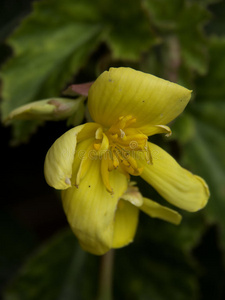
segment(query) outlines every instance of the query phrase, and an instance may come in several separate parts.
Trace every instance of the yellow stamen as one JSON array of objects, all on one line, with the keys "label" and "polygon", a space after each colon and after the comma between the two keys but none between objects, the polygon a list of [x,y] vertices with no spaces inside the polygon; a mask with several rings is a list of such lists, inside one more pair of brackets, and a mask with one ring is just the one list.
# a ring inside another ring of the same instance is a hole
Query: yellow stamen
[{"label": "yellow stamen", "polygon": [[126,127],[135,122],[136,122],[136,119],[131,116],[125,116],[127,117],[121,116],[117,122],[110,127],[109,132],[112,133],[116,132],[121,129],[123,130]]},{"label": "yellow stamen", "polygon": [[148,164],[153,164],[152,159],[151,150],[150,152],[149,146],[146,140],[146,146],[144,148],[144,155],[146,160]]},{"label": "yellow stamen", "polygon": [[102,154],[108,150],[109,146],[109,141],[106,135],[103,133],[103,137],[101,145],[100,150],[102,153]]},{"label": "yellow stamen", "polygon": [[103,131],[104,130],[100,127],[96,130],[95,137],[97,140],[100,139],[98,140],[102,139]]},{"label": "yellow stamen", "polygon": [[87,171],[91,161],[89,157],[88,157],[90,152],[93,148],[92,145],[91,145],[84,154],[81,160],[79,168],[77,173],[76,178],[75,186],[78,188],[79,185],[81,180],[82,180],[85,175]]},{"label": "yellow stamen", "polygon": [[109,171],[113,171],[115,168],[113,162],[113,160],[109,158],[108,161],[108,169]]},{"label": "yellow stamen", "polygon": [[109,141],[107,137],[103,132],[102,134],[102,140],[96,141],[98,142],[94,144],[94,149],[98,151],[99,152],[95,154],[101,156],[108,150],[109,146]]},{"label": "yellow stamen", "polygon": [[137,169],[138,168],[136,160],[131,156],[129,155],[127,158],[127,160],[132,168],[135,169]]},{"label": "yellow stamen", "polygon": [[100,143],[96,143],[95,145],[94,143],[94,149],[98,151],[101,147],[101,144]]},{"label": "yellow stamen", "polygon": [[[147,138],[138,128],[132,127],[132,124],[136,122],[135,118],[129,115],[127,116],[122,116],[107,130],[100,127],[95,131],[95,140],[90,150],[95,150],[93,155],[101,159],[101,174],[103,182],[107,190],[111,193],[113,193],[110,183],[109,176],[109,172],[110,172],[116,169],[128,178],[132,175],[136,176],[142,174],[140,173],[144,170],[138,166],[138,162],[135,158],[135,154],[138,150],[143,153],[147,162],[148,163],[152,163],[151,153],[148,147]],[[86,173],[91,159],[85,154],[81,162],[77,173],[76,182],[77,186]]]},{"label": "yellow stamen", "polygon": [[103,182],[108,192],[111,192],[109,193],[113,194],[113,192],[112,188],[110,184],[109,177],[109,163],[107,158],[103,157],[101,161],[101,173]]},{"label": "yellow stamen", "polygon": [[117,157],[114,152],[112,152],[113,160],[113,165],[115,169],[119,166],[119,161]]},{"label": "yellow stamen", "polygon": [[125,137],[125,133],[121,128],[120,131],[121,133],[120,137],[123,138]]}]

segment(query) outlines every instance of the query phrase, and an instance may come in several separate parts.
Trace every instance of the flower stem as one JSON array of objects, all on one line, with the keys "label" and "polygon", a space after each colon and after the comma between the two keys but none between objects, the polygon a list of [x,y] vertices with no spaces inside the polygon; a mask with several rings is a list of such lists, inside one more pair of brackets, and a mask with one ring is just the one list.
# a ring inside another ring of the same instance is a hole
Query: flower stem
[{"label": "flower stem", "polygon": [[112,287],[113,271],[114,251],[113,249],[102,256],[101,261],[100,269],[99,288],[97,300],[112,300]]}]

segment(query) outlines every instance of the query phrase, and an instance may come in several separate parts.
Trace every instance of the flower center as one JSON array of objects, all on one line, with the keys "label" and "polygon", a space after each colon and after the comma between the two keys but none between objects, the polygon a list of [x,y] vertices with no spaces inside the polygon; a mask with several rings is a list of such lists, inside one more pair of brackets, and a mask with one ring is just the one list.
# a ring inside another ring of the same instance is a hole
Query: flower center
[{"label": "flower center", "polygon": [[93,159],[100,159],[101,171],[100,169],[102,180],[108,192],[113,193],[109,178],[110,176],[110,172],[116,169],[125,175],[129,180],[130,175],[139,176],[144,168],[138,166],[137,162],[139,157],[137,152],[142,152],[145,156],[147,163],[151,163],[151,154],[147,142],[148,137],[137,128],[133,127],[133,125],[137,120],[131,116],[121,116],[110,128],[106,129],[100,127],[96,130],[94,141],[85,152],[81,159],[76,175],[75,185],[78,187],[80,182],[86,174],[90,164]]},{"label": "flower center", "polygon": [[101,127],[96,132],[95,137],[94,148],[97,153],[97,155],[101,157],[101,173],[104,184],[109,192],[113,193],[112,189],[109,182],[109,172],[113,170],[117,169],[124,174],[129,178],[131,174],[136,176],[141,174],[143,168],[138,167],[137,158],[137,151],[140,151],[144,153],[147,161],[149,164],[151,159],[150,154],[148,147],[147,140],[149,138],[137,129],[131,126],[137,121],[134,117],[130,116],[121,116],[118,121],[113,124],[110,128],[104,131]]}]

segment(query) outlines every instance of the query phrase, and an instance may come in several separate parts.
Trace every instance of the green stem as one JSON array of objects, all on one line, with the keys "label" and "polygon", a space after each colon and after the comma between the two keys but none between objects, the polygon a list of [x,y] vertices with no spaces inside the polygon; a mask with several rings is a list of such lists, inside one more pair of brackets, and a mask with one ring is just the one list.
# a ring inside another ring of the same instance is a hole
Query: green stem
[{"label": "green stem", "polygon": [[99,287],[98,296],[97,300],[111,300],[113,299],[112,294],[112,288],[113,270],[114,250],[112,249],[104,255],[102,256],[101,261],[100,270]]}]

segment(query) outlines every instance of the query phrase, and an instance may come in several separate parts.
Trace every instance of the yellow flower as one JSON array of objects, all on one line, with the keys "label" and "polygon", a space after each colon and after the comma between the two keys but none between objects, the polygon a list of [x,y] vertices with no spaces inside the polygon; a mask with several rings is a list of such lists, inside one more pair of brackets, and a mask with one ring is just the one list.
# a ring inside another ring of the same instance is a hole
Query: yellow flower
[{"label": "yellow flower", "polygon": [[45,177],[48,184],[54,188],[62,190],[62,202],[69,224],[77,237],[83,249],[95,254],[103,254],[110,249],[124,246],[132,241],[137,227],[139,209],[153,217],[158,217],[176,224],[180,223],[181,217],[178,213],[142,196],[136,188],[128,186],[130,175],[140,176],[157,190],[159,194],[172,204],[188,211],[197,211],[206,205],[209,195],[209,190],[204,180],[184,169],[168,154],[155,144],[148,142],[148,136],[160,133],[171,134],[170,128],[166,125],[181,113],[191,98],[191,91],[178,85],[150,75],[128,68],[112,68],[100,75],[91,87],[88,96],[88,106],[93,122],[78,126],[68,131],[57,140],[48,151],[45,162]]}]

